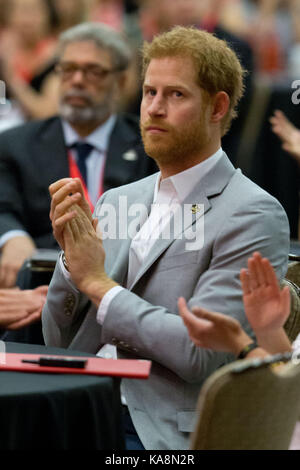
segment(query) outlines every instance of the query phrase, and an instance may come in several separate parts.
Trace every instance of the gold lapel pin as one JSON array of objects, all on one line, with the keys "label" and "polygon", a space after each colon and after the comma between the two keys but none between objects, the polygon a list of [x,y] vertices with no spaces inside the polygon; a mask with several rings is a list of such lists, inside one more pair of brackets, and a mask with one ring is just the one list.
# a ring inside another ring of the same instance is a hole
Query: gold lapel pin
[{"label": "gold lapel pin", "polygon": [[191,208],[191,212],[194,214],[197,214],[195,213],[200,212],[201,209],[200,208],[197,204],[192,204]]}]

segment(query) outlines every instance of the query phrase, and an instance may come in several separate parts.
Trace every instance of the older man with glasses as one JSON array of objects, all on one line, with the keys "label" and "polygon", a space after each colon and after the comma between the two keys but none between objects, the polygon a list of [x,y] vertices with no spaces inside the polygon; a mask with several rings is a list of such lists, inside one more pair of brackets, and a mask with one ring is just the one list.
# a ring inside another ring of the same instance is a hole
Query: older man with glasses
[{"label": "older man with glasses", "polygon": [[58,116],[42,121],[31,122],[3,133],[0,138],[0,287],[11,287],[15,285],[17,274],[25,259],[31,256],[36,248],[53,248],[57,246],[53,237],[49,217],[50,201],[48,186],[58,179],[66,177],[79,177],[82,181],[87,199],[92,207],[103,192],[108,189],[132,182],[157,171],[153,161],[146,156],[141,142],[138,122],[134,116],[117,114],[117,103],[124,90],[127,70],[131,60],[131,52],[125,40],[117,32],[102,24],[86,23],[74,27],[64,32],[60,38],[56,70],[60,78],[59,84],[60,111]]}]

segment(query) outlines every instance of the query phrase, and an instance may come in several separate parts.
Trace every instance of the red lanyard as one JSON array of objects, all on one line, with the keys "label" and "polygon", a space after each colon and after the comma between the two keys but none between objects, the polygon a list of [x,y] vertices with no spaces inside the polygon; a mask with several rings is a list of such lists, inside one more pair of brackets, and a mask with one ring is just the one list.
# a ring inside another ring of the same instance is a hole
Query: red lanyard
[{"label": "red lanyard", "polygon": [[[83,188],[85,197],[89,204],[92,212],[92,214],[94,210],[94,206],[91,201],[90,198],[87,187],[83,179],[75,160],[74,159],[70,151],[68,153],[69,169],[69,173],[72,178],[80,178]],[[98,196],[99,198],[102,194],[102,173],[101,171],[100,179],[99,192]]]}]

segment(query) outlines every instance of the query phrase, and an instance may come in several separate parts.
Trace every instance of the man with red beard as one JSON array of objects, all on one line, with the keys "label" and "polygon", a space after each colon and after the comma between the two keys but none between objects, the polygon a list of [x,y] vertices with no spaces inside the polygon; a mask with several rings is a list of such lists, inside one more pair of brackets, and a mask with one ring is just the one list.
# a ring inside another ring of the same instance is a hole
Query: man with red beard
[{"label": "man with red beard", "polygon": [[55,236],[63,251],[55,271],[42,315],[43,329],[46,344],[97,353],[106,343],[116,346],[118,358],[152,359],[151,377],[146,381],[122,380],[122,393],[125,400],[126,443],[128,449],[187,449],[189,444],[189,434],[194,429],[196,404],[200,388],[207,377],[216,369],[234,358],[232,354],[222,353],[196,347],[190,340],[186,329],[178,313],[177,298],[187,298],[189,308],[196,305],[237,318],[249,334],[253,336],[244,314],[238,273],[254,250],[270,258],[279,279],[286,273],[289,242],[289,230],[286,215],[278,202],[234,168],[221,147],[221,138],[229,128],[243,90],[243,70],[235,54],[226,44],[209,33],[192,28],[177,27],[145,45],[143,53],[144,77],[140,124],[145,150],[159,165],[159,173],[125,187],[109,191],[100,198],[92,216],[78,180],[63,179],[49,186],[52,199],[50,215]]},{"label": "man with red beard", "polygon": [[105,190],[135,181],[157,171],[156,165],[145,155],[140,136],[138,120],[135,116],[117,113],[118,101],[123,92],[126,81],[126,73],[131,60],[131,51],[121,35],[107,26],[100,24],[85,23],[74,27],[64,32],[60,38],[56,71],[59,77],[60,112],[58,116],[42,121],[34,121],[0,134],[0,287],[11,287],[15,285],[17,274],[25,259],[31,256],[36,248],[58,248],[53,236],[49,217],[50,201],[48,186],[58,179],[70,176],[79,176],[83,181],[91,205],[95,204],[99,197]]}]

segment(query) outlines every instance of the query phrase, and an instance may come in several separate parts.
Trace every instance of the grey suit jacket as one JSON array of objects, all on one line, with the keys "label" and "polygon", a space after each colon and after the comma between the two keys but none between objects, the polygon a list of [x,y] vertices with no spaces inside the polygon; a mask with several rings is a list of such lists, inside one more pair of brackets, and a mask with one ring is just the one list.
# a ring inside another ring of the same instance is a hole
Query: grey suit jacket
[{"label": "grey suit jacket", "polygon": [[[153,360],[150,380],[123,380],[122,390],[125,395],[135,427],[146,449],[184,449],[188,447],[189,434],[194,428],[196,402],[202,382],[217,368],[234,358],[230,355],[196,347],[190,340],[186,329],[177,311],[177,298],[183,295],[189,302],[189,306],[198,305],[236,317],[249,332],[244,313],[239,278],[240,269],[246,266],[248,257],[257,249],[270,259],[280,279],[285,274],[289,247],[289,230],[286,214],[276,200],[235,169],[224,154],[218,163],[205,177],[200,187],[196,187],[184,202],[189,207],[194,204],[203,205],[205,214],[195,211],[190,221],[185,221],[184,234],[194,227],[202,227],[199,223],[204,218],[204,245],[190,250],[186,249],[187,238],[173,233],[173,238],[157,240],[136,277],[130,290],[125,289],[116,295],[109,306],[107,315],[102,326],[96,322],[96,308],[66,280],[58,265],[52,280],[42,317],[44,335],[46,344],[71,348],[96,353],[104,343],[116,344],[121,358],[141,358]],[[126,196],[128,207],[137,202],[145,205],[149,210],[152,203],[156,174],[135,183],[109,191],[102,196],[95,209],[96,215],[100,213],[105,203],[115,207],[117,220],[124,220],[124,206],[120,207],[120,197]],[[122,237],[118,239],[107,239],[103,241],[106,253],[105,267],[109,276],[122,285],[126,285],[130,239]],[[125,220],[130,226],[136,214]],[[117,223],[116,234],[121,228]]]}]

